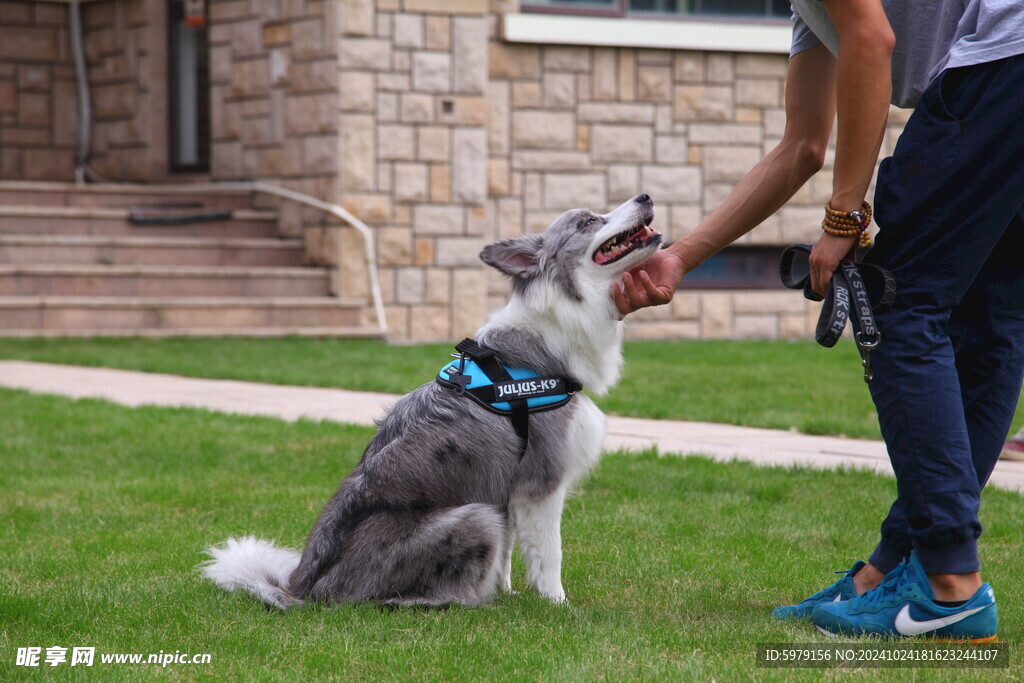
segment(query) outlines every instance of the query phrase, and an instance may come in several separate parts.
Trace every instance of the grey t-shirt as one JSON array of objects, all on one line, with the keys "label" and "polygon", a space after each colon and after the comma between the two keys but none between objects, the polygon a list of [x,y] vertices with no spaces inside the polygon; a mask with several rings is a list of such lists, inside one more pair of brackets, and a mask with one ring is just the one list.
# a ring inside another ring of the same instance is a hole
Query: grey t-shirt
[{"label": "grey t-shirt", "polygon": [[[892,62],[893,104],[902,107],[913,107],[931,81],[944,69],[988,62],[1024,53],[1024,2],[1020,0],[881,0],[896,39]],[[834,54],[838,54],[839,40],[822,0],[791,0],[794,11],[791,56],[822,43]]]}]

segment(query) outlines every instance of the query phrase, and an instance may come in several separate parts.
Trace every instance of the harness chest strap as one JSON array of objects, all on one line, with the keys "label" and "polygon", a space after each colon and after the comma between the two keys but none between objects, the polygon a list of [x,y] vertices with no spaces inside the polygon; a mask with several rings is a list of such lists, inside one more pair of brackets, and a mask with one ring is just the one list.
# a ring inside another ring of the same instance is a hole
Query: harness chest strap
[{"label": "harness chest strap", "polygon": [[458,395],[466,395],[490,411],[509,417],[517,434],[522,440],[522,456],[529,438],[529,413],[561,407],[570,401],[574,393],[583,388],[579,383],[569,378],[554,376],[542,376],[532,370],[524,368],[507,368],[499,363],[491,350],[481,346],[471,339],[466,339],[456,345],[458,360],[449,363],[439,372],[436,381],[440,384],[454,390]]}]

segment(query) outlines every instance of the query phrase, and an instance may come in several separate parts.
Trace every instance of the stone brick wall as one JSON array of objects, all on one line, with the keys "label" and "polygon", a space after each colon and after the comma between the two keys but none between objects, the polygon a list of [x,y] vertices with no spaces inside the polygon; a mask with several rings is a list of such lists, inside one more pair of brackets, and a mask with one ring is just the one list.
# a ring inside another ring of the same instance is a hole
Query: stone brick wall
[{"label": "stone brick wall", "polygon": [[68,38],[68,11],[65,5],[14,0],[0,0],[0,179],[69,179],[72,174],[77,136],[77,124],[74,107],[66,107],[65,102],[74,102],[74,76]]},{"label": "stone brick wall", "polygon": [[339,196],[342,204],[372,225],[378,226],[378,250],[389,325],[397,339],[442,340],[468,334],[485,319],[487,277],[477,255],[488,235],[487,68],[488,21],[486,1],[477,0],[341,0],[340,5],[340,159]]},{"label": "stone brick wall", "polygon": [[[224,180],[261,178],[280,181],[319,197],[331,198],[336,194],[338,116],[337,3],[327,0],[250,2],[246,0],[214,0],[209,4],[212,126],[211,178]],[[160,0],[107,0],[83,3],[82,14],[92,113],[90,165],[99,175],[114,180],[160,181],[189,179],[168,169],[168,32],[166,3]],[[71,180],[77,146],[77,101],[66,6],[58,3],[0,0],[0,170],[5,178]]]},{"label": "stone brick wall", "polygon": [[[166,178],[166,37],[165,4],[157,0],[110,0],[82,4],[83,41],[89,78],[92,121],[89,164],[99,175],[118,180],[160,180]],[[66,4],[17,0],[0,0],[0,177],[5,179],[72,180],[78,143],[78,101],[69,30],[69,11]]]},{"label": "stone brick wall", "polygon": [[100,176],[114,180],[158,182],[169,178],[167,140],[167,4],[158,0],[106,0],[101,2],[82,3],[82,16],[92,112],[92,122],[89,164]]},{"label": "stone brick wall", "polygon": [[327,200],[336,199],[338,167],[339,83],[337,60],[338,3],[330,0],[267,0],[259,3],[245,0],[213,0],[209,3],[212,143],[211,154],[211,177],[217,180],[260,179],[279,182],[290,187]]}]

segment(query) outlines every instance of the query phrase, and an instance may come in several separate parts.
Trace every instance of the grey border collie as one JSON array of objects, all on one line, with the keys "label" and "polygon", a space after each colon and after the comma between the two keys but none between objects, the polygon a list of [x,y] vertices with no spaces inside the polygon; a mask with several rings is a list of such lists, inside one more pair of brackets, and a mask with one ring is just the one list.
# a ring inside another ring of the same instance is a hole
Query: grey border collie
[{"label": "grey border collie", "polygon": [[[577,393],[562,407],[529,415],[529,442],[524,447],[508,417],[494,413],[437,382],[427,383],[398,400],[385,416],[359,462],[321,512],[301,553],[252,537],[228,540],[223,546],[211,548],[201,571],[223,589],[247,591],[271,607],[284,608],[309,602],[370,601],[403,605],[481,605],[494,597],[498,589],[511,591],[511,557],[516,538],[525,561],[528,583],[552,602],[564,602],[560,522],[565,499],[575,483],[598,462],[604,435],[604,416],[588,397]],[[649,195],[638,195],[604,216],[582,208],[564,213],[543,232],[486,245],[480,258],[512,279],[512,300],[477,331],[476,338],[503,366],[535,369],[538,374],[570,378],[600,396],[617,381],[621,366],[622,323],[609,294],[612,283],[659,248],[663,236],[650,227],[655,211]]]}]

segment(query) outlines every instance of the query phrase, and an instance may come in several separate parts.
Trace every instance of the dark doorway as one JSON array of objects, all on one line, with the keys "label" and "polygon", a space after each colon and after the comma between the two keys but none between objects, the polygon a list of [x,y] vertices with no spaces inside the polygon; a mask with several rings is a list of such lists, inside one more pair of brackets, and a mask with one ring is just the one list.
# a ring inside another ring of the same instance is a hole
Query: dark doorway
[{"label": "dark doorway", "polygon": [[209,104],[209,57],[205,2],[193,0],[169,0],[169,66],[169,149],[170,169],[175,172],[203,172],[209,170],[210,135]]}]

